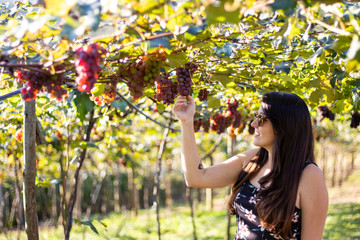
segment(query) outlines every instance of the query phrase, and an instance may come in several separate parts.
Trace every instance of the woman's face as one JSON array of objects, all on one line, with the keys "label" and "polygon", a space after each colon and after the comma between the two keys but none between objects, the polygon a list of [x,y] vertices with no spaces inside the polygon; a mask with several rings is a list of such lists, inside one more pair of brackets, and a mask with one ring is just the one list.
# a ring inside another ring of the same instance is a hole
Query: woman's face
[{"label": "woman's face", "polygon": [[261,121],[259,117],[256,118],[252,121],[251,126],[255,128],[254,139],[254,140],[253,144],[256,146],[265,148],[268,152],[272,153],[272,148],[275,141],[275,135],[273,127],[271,121],[268,119],[266,117],[263,110],[263,106],[262,104],[258,111],[258,116],[262,116],[263,116],[261,125],[260,127],[259,121]]}]

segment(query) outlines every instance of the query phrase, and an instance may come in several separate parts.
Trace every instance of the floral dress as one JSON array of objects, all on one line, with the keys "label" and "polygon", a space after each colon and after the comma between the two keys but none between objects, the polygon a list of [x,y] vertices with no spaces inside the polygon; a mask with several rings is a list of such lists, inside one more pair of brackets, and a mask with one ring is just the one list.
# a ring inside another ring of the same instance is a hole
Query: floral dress
[{"label": "floral dress", "polygon": [[[236,236],[234,240],[264,240],[283,239],[281,236],[268,230],[262,225],[257,213],[255,206],[257,201],[256,196],[259,190],[248,181],[240,188],[234,202],[234,207],[236,212],[237,226],[237,231]],[[301,239],[301,210],[295,207],[295,210],[292,221],[292,227],[293,239]]]}]

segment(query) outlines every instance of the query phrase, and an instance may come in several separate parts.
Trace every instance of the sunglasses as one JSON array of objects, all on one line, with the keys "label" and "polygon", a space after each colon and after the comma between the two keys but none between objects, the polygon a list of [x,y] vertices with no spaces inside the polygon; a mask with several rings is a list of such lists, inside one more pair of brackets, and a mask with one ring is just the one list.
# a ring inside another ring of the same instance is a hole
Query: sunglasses
[{"label": "sunglasses", "polygon": [[268,119],[266,116],[256,113],[254,115],[254,120],[257,119],[259,128],[261,125],[262,127],[262,124],[266,121],[264,120]]}]

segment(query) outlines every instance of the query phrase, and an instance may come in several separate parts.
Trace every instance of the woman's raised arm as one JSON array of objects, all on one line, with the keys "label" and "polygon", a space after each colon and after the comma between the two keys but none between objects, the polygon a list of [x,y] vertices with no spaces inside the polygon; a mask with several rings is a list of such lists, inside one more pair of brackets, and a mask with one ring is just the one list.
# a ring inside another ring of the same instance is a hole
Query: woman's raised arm
[{"label": "woman's raised arm", "polygon": [[193,119],[195,112],[195,104],[194,99],[190,96],[185,97],[183,96],[179,96],[173,108],[173,112],[180,121],[181,129],[181,155],[182,167],[186,183],[188,187],[212,188],[228,186],[232,185],[236,180],[244,164],[252,158],[256,154],[257,150],[250,150],[235,156],[219,164],[205,168],[200,168],[200,157],[197,149],[194,132]]}]

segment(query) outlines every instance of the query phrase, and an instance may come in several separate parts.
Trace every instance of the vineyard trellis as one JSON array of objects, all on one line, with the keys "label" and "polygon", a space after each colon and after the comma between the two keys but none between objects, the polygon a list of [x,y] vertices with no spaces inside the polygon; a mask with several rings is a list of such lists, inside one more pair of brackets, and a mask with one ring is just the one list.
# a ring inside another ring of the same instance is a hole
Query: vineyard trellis
[{"label": "vineyard trellis", "polygon": [[[355,152],[352,148],[358,144],[359,136],[356,129],[359,124],[360,93],[359,66],[360,4],[356,2],[298,1],[224,1],[190,1],[184,2],[158,1],[64,1],[46,0],[44,4],[35,6],[17,1],[11,9],[1,4],[0,55],[1,76],[0,89],[0,124],[2,131],[0,148],[1,168],[14,168],[15,183],[21,170],[28,175],[33,172],[31,185],[24,185],[24,193],[36,186],[51,187],[51,191],[41,193],[43,200],[53,191],[60,197],[53,197],[53,216],[60,212],[65,238],[69,239],[73,222],[73,213],[77,200],[77,192],[82,193],[81,167],[91,168],[98,159],[109,165],[108,159],[119,159],[117,164],[130,169],[127,181],[132,181],[132,199],[138,198],[138,182],[142,174],[133,175],[138,171],[142,173],[141,158],[148,154],[146,166],[151,167],[155,158],[161,164],[162,153],[170,158],[174,156],[173,150],[154,151],[155,141],[151,136],[164,131],[169,135],[167,144],[174,149],[177,130],[174,123],[171,128],[167,123],[172,122],[171,103],[178,92],[185,94],[189,91],[196,97],[197,106],[196,125],[201,134],[213,136],[205,133],[212,129],[221,135],[225,131],[234,138],[249,138],[245,131],[252,132],[249,124],[251,113],[259,106],[259,96],[266,91],[289,91],[297,93],[311,106],[314,119],[321,115],[315,124],[316,136],[322,141],[329,139],[338,142],[339,138],[346,138],[341,146],[349,146],[347,153],[325,144],[319,152],[320,164],[332,185],[341,185],[356,164]],[[20,200],[19,188],[16,197],[2,184],[12,179],[8,174],[0,174],[0,225],[3,229],[6,215],[20,217]],[[26,127],[22,133],[22,124],[17,115],[22,112],[21,107],[35,101],[22,101],[18,94],[25,100],[36,99],[37,106],[30,133]],[[25,213],[29,239],[37,239],[36,205],[32,202],[32,222],[27,207]],[[37,158],[29,162],[25,159],[31,145],[33,150],[37,135],[45,145],[37,147]],[[116,201],[124,200],[127,191],[121,188],[121,177],[116,175]],[[204,158],[213,158],[212,153],[224,144],[219,136],[209,152],[204,149]],[[157,133],[148,128],[137,127],[135,123],[145,125],[143,117],[156,125]],[[75,223],[94,227],[91,219],[76,219]],[[330,133],[320,129],[334,128],[336,123],[344,130]],[[39,178],[43,173],[54,178],[53,182]],[[42,161],[61,170],[60,174],[45,165]],[[23,170],[19,160],[24,150],[25,156]],[[24,148],[18,145],[24,133]],[[154,184],[159,188],[160,171]],[[44,173],[38,171],[35,179],[34,169],[40,168]],[[90,167],[84,159],[93,159]],[[235,99],[239,104],[231,111]],[[144,141],[144,131],[149,133]],[[114,211],[121,211],[117,204]],[[225,117],[230,124],[224,125]],[[161,192],[157,189],[154,196]],[[116,141],[124,145],[119,147]],[[66,194],[71,189],[72,195]],[[101,152],[105,156],[97,156]]]}]

